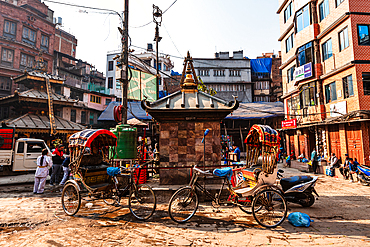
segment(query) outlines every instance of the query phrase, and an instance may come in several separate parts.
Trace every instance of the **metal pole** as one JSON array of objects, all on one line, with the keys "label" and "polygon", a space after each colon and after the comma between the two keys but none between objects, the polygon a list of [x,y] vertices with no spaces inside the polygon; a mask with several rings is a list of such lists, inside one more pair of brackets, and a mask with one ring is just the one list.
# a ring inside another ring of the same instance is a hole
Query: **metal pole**
[{"label": "metal pole", "polygon": [[158,50],[159,36],[159,32],[158,21],[156,24],[156,31],[155,35],[156,43],[156,93],[157,101],[159,98],[159,63]]},{"label": "metal pole", "polygon": [[127,113],[128,105],[127,100],[128,78],[128,68],[129,70],[128,63],[128,16],[129,0],[125,0],[124,19],[123,27],[122,44],[122,52],[121,57],[122,69],[123,69],[125,65],[125,71],[121,71],[121,73],[124,73],[123,79],[119,80],[121,81],[122,91],[122,122],[123,124],[127,124]]}]

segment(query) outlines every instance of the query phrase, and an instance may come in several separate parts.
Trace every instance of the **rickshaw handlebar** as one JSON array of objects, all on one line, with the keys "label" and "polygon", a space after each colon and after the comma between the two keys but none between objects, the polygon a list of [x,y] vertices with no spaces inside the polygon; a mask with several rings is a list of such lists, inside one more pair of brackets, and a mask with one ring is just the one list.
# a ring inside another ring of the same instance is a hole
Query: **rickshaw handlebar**
[{"label": "rickshaw handlebar", "polygon": [[208,175],[214,175],[208,170],[204,171],[197,168],[196,164],[193,168],[193,170],[201,174]]}]

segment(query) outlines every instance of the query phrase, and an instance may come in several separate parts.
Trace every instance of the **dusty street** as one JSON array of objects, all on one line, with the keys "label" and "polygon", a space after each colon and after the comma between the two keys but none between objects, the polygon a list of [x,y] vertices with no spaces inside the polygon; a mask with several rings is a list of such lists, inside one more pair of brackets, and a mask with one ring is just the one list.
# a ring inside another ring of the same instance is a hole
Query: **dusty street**
[{"label": "dusty street", "polygon": [[[370,246],[370,188],[359,184],[320,175],[319,181],[316,187],[320,197],[311,208],[303,208],[299,205],[289,204],[289,213],[298,211],[307,213],[314,221],[309,228],[300,228],[291,226],[287,220],[279,227],[271,230],[262,228],[254,221],[253,217],[245,214],[238,207],[223,207],[216,209],[208,204],[201,203],[196,216],[189,223],[182,225],[176,224],[169,219],[167,212],[167,202],[160,202],[154,215],[148,222],[139,222],[133,219],[127,207],[119,208],[107,206],[101,201],[93,202],[94,206],[90,209],[83,206],[75,217],[67,217],[62,210],[60,200],[60,193],[50,191],[50,186],[44,195],[32,195],[32,185],[0,187],[0,246],[154,246],[273,246],[277,245],[286,246],[309,246],[313,245],[328,246]],[[294,169],[286,169],[285,176],[301,173]]]}]

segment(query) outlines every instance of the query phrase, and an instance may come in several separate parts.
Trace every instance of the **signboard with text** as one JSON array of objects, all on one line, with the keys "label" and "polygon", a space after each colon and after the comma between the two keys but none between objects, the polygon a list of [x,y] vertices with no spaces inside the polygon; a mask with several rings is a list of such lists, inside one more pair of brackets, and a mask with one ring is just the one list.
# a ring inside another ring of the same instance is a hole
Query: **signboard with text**
[{"label": "signboard with text", "polygon": [[296,128],[297,126],[297,119],[292,119],[288,120],[282,121],[282,129],[289,129]]},{"label": "signboard with text", "polygon": [[342,101],[344,102],[341,102],[333,104],[330,105],[330,116],[332,117],[336,117],[345,115],[347,112],[347,108],[346,101]]},{"label": "signboard with text", "polygon": [[294,79],[297,81],[299,81],[313,76],[312,69],[312,63],[308,63],[296,68],[294,72]]}]

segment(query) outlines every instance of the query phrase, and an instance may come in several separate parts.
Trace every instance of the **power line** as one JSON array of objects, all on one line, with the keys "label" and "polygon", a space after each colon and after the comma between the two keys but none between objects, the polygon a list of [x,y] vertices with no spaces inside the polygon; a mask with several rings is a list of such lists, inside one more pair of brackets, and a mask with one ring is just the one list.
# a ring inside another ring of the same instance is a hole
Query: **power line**
[{"label": "power line", "polygon": [[180,56],[181,56],[181,54],[173,40],[170,35],[167,29],[163,23],[163,26],[165,29],[169,37],[173,44]]}]

